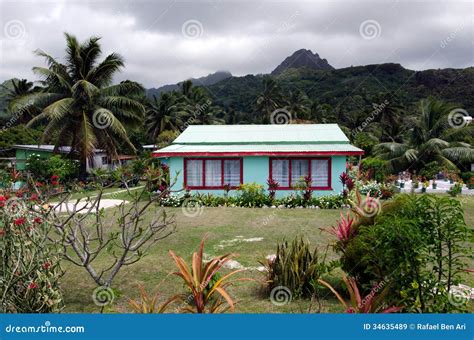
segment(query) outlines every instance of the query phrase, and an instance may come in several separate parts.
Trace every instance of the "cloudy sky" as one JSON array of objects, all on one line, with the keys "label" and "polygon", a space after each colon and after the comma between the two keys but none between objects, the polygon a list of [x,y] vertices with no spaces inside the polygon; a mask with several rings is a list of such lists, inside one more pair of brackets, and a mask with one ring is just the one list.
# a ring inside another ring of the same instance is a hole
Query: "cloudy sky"
[{"label": "cloudy sky", "polygon": [[58,58],[64,57],[64,43],[63,32],[69,32],[81,39],[94,35],[101,36],[104,53],[118,52],[126,58],[126,67],[116,80],[133,79],[149,87],[178,82],[189,77],[198,77],[220,70],[228,70],[235,75],[269,73],[286,57],[301,48],[311,49],[337,68],[387,62],[395,62],[414,70],[451,67],[462,68],[474,65],[474,2],[449,0],[429,1],[392,0],[366,1],[319,0],[309,1],[236,1],[219,0],[209,1],[109,0],[0,0],[0,80],[18,77],[37,79],[31,72],[31,67],[42,65],[43,60],[32,53],[38,47]]}]

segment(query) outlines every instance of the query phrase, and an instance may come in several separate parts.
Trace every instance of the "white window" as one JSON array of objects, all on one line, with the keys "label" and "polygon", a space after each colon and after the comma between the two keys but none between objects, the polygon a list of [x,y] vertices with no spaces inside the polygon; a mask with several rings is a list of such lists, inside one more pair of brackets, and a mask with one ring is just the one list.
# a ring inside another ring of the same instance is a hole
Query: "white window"
[{"label": "white window", "polygon": [[272,174],[271,176],[274,181],[278,182],[279,186],[282,187],[289,187],[289,161],[287,160],[272,160]]},{"label": "white window", "polygon": [[330,159],[317,159],[313,158],[293,159],[271,159],[271,172],[270,177],[275,181],[279,183],[279,188],[288,189],[291,187],[295,187],[303,181],[305,177],[309,175],[311,179],[311,187],[316,188],[327,189],[331,186],[329,182],[330,174]]},{"label": "white window", "polygon": [[241,161],[239,160],[235,160],[231,159],[233,160],[224,160],[224,185],[237,186],[241,184]]},{"label": "white window", "polygon": [[311,169],[312,187],[330,187],[329,180],[329,161],[326,159],[312,159],[311,162]]},{"label": "white window", "polygon": [[301,160],[297,159],[299,160],[292,160],[291,175],[291,186],[295,186],[302,183],[304,181],[304,177],[308,176],[309,174],[309,160]]},{"label": "white window", "polygon": [[185,159],[185,167],[186,171],[185,182],[185,186],[192,189],[194,187],[214,189],[222,189],[227,184],[234,188],[241,184],[242,173],[242,159]]},{"label": "white window", "polygon": [[222,185],[222,164],[221,160],[205,160],[205,186],[210,187],[218,187]]},{"label": "white window", "polygon": [[191,187],[196,186],[203,186],[203,161],[201,160],[186,160],[186,185]]}]

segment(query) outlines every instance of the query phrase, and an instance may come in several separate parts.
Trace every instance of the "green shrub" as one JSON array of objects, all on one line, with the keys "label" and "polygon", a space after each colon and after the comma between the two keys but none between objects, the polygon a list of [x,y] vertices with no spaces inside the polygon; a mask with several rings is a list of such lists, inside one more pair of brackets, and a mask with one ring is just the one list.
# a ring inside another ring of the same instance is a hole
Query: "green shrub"
[{"label": "green shrub", "polygon": [[427,179],[431,179],[434,178],[437,174],[443,170],[441,166],[435,161],[432,162],[428,163],[421,169],[421,170],[419,174],[422,178],[423,177]]},{"label": "green shrub", "polygon": [[373,224],[359,226],[359,231],[346,248],[341,257],[342,267],[368,289],[375,283],[383,281],[391,285],[391,293],[388,298],[396,305],[403,305],[408,312],[448,312],[465,309],[465,305],[450,303],[449,292],[452,286],[459,283],[461,270],[466,266],[464,261],[470,252],[470,247],[466,242],[469,238],[470,233],[464,221],[462,208],[459,201],[446,197],[439,197],[432,195],[400,195],[384,206],[382,213],[377,216]]},{"label": "green shrub", "polygon": [[261,207],[270,203],[270,199],[265,193],[264,187],[262,185],[255,183],[247,183],[239,186],[238,191],[239,191],[238,198],[238,205],[246,207]]},{"label": "green shrub", "polygon": [[301,238],[297,237],[290,244],[286,241],[278,244],[275,258],[262,263],[267,269],[267,279],[269,291],[276,287],[282,286],[288,288],[292,293],[294,297],[307,297],[312,295],[316,283],[324,267],[319,261],[318,253],[316,248],[311,252],[309,242]]},{"label": "green shrub", "polygon": [[383,160],[375,157],[370,157],[363,159],[361,162],[361,170],[368,173],[368,178],[376,180],[378,182],[383,182],[385,177],[387,173],[386,171],[387,167],[386,165],[386,161]]},{"label": "green shrub", "polygon": [[79,170],[78,162],[65,158],[60,155],[54,155],[48,158],[44,158],[36,154],[32,154],[27,160],[26,169],[37,181],[49,181],[52,176],[58,176],[62,182],[66,183],[77,177]]},{"label": "green shrub", "polygon": [[450,196],[455,197],[462,192],[462,184],[460,183],[456,183],[450,188],[451,189],[447,191]]}]

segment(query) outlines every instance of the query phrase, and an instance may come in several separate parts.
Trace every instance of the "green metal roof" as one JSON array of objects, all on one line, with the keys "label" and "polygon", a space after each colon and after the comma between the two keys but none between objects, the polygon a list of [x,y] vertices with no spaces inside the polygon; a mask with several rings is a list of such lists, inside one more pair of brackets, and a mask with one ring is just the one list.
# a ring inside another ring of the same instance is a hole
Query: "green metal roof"
[{"label": "green metal roof", "polygon": [[257,144],[261,143],[265,144],[270,143],[284,144],[317,143],[329,144],[334,143],[349,143],[349,140],[342,131],[337,124],[291,124],[287,125],[193,125],[188,127],[172,144]]},{"label": "green metal roof", "polygon": [[304,125],[218,125],[190,126],[169,146],[152,153],[157,157],[190,156],[211,156],[272,155],[354,155],[363,154],[363,150],[351,145],[349,141],[337,124],[306,124]]}]

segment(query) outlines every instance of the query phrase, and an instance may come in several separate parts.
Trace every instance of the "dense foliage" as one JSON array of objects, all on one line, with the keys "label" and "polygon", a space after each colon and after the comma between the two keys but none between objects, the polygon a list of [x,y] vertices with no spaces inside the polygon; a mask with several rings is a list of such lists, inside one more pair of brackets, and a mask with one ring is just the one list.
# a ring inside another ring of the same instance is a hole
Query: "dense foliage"
[{"label": "dense foliage", "polygon": [[396,305],[403,305],[406,311],[417,312],[447,312],[464,309],[468,300],[455,303],[450,295],[453,286],[459,283],[462,270],[465,269],[465,261],[471,252],[467,241],[470,237],[470,232],[464,221],[461,203],[451,198],[428,195],[417,196],[401,195],[385,205],[382,211],[371,223],[366,220],[356,223],[357,234],[341,248],[338,248],[342,255],[341,259],[342,267],[345,271],[352,275],[367,289],[380,282],[390,285],[391,289],[387,298]]}]

